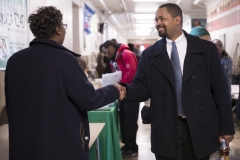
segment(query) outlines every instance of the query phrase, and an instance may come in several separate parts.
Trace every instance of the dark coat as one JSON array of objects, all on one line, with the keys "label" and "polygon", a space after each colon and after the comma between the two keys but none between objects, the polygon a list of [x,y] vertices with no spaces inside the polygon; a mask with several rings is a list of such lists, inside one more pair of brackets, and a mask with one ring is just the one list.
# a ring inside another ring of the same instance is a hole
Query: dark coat
[{"label": "dark coat", "polygon": [[[183,103],[194,147],[195,152],[198,158],[203,157],[212,153],[220,148],[219,136],[227,134],[231,135],[235,133],[234,129],[232,112],[231,111],[231,102],[226,77],[218,55],[216,46],[212,43],[198,38],[198,37],[189,35],[184,30],[184,33],[187,39],[187,51],[184,63],[183,76],[183,86],[182,95]],[[150,110],[151,128],[151,136],[152,152],[158,155],[168,157],[177,158],[179,154],[178,145],[178,116],[175,86],[173,71],[171,62],[166,49],[166,41],[164,37],[152,46],[145,50],[142,55],[135,78],[134,77],[133,83],[127,86],[128,90],[125,102],[144,101],[150,98],[151,100]]]},{"label": "dark coat", "polygon": [[5,81],[6,95],[6,104],[9,121],[10,160],[88,160],[89,126],[87,111],[95,109],[115,101],[119,97],[119,92],[114,86],[110,86],[95,90],[93,86],[88,80],[85,74],[79,65],[76,59],[76,54],[70,51],[61,45],[49,39],[42,39],[36,38],[30,43],[30,47],[16,53],[9,59],[7,64]]}]

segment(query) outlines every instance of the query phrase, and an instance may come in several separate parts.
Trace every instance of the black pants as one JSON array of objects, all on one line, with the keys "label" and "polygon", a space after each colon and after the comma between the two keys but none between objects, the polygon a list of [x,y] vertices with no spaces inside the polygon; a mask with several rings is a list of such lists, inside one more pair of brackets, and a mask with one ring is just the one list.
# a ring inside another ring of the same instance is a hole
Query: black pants
[{"label": "black pants", "polygon": [[122,141],[125,145],[128,148],[135,151],[138,151],[138,146],[136,142],[136,138],[138,127],[137,121],[138,119],[139,107],[139,103],[126,103],[120,102],[119,105],[120,111],[119,116],[120,114],[120,123],[121,129]]},{"label": "black pants", "polygon": [[180,155],[178,159],[171,158],[154,155],[156,156],[156,160],[209,160],[210,156],[211,155],[202,158],[200,159],[197,158],[195,154],[193,146],[189,129],[186,119],[179,118],[178,123],[179,121],[179,145],[178,143],[179,147]]}]

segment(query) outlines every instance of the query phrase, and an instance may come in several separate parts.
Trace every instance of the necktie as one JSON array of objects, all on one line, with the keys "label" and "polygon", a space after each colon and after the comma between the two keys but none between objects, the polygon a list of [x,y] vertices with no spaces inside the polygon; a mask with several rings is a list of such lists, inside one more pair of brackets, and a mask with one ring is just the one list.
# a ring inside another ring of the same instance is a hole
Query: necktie
[{"label": "necktie", "polygon": [[174,75],[175,81],[176,90],[177,98],[178,110],[178,114],[185,116],[185,115],[182,102],[182,75],[180,63],[177,49],[175,42],[173,40],[172,45],[171,60],[173,68]]}]

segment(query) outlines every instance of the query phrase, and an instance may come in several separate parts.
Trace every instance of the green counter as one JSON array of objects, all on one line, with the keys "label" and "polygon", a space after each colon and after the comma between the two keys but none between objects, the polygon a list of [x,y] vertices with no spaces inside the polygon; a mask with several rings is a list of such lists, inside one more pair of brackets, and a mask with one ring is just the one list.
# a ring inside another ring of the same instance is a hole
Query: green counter
[{"label": "green counter", "polygon": [[[101,160],[122,160],[121,152],[119,142],[119,135],[120,131],[118,117],[118,102],[116,101],[113,105],[108,108],[101,110],[96,110],[88,112],[89,119],[89,123],[94,123],[101,122],[105,123],[105,125],[99,136],[100,152],[100,156]],[[89,156],[89,160],[97,160],[95,145],[93,145],[90,149]]]}]

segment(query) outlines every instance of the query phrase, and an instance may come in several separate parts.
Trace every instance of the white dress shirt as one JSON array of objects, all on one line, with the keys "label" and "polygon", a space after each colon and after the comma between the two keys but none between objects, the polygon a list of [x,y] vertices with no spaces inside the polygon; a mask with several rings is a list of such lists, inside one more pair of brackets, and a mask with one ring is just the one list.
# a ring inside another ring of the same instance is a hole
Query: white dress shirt
[{"label": "white dress shirt", "polygon": [[[179,56],[180,63],[182,74],[183,76],[183,70],[184,60],[186,55],[187,47],[187,40],[183,32],[182,33],[175,41],[177,49]],[[166,38],[166,42],[167,42],[166,44],[167,50],[169,57],[170,60],[171,58],[172,44],[172,40],[170,40]]]}]

